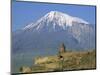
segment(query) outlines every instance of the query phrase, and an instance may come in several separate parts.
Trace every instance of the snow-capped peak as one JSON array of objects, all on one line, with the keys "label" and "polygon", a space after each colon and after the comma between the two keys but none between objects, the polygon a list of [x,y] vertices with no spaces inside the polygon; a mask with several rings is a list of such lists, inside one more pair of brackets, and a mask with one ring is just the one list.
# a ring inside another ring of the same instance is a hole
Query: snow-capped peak
[{"label": "snow-capped peak", "polygon": [[[66,13],[63,13],[58,11],[51,11],[41,18],[36,23],[32,23],[23,28],[25,31],[26,29],[35,29],[35,30],[40,30],[43,29],[44,27],[51,27],[50,25],[52,25],[52,27],[55,30],[56,26],[58,26],[61,27],[62,29],[66,29],[67,26],[72,26],[73,25],[73,23],[84,23],[84,24],[90,24],[87,21],[84,21],[84,20],[77,17],[74,17],[67,14]],[[49,28],[48,29],[49,29]],[[51,29],[51,28],[50,29]]]}]

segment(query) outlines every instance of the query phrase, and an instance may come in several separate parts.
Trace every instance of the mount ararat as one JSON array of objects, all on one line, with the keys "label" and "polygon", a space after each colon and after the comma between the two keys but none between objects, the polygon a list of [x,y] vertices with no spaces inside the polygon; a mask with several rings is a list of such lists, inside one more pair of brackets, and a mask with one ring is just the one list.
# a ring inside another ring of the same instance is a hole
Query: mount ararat
[{"label": "mount ararat", "polygon": [[91,24],[84,20],[80,18],[71,16],[65,13],[64,13],[57,11],[51,11],[45,15],[35,22],[33,24],[33,22],[28,25],[27,25],[23,28],[20,29],[15,32],[13,32],[12,37],[12,48],[13,52],[21,52],[33,50],[35,51],[33,52],[38,51],[43,52],[49,50],[53,51],[52,52],[57,49],[58,49],[59,45],[62,43],[64,43],[67,49],[78,50],[84,50],[95,49],[95,26],[94,28]]}]

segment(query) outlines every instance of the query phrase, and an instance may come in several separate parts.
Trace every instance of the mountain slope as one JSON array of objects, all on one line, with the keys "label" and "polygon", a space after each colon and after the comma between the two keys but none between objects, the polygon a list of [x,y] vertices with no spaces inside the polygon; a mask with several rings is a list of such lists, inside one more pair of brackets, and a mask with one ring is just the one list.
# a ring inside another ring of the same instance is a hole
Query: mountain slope
[{"label": "mountain slope", "polygon": [[41,18],[37,21],[34,23],[32,23],[26,26],[19,31],[18,31],[14,33],[13,32],[12,39],[13,37],[12,44],[12,50],[15,52],[34,50],[34,52],[46,52],[47,50],[51,50],[51,52],[52,52],[58,49],[58,48],[61,43],[65,43],[66,47],[69,49],[81,50],[81,49],[83,50],[88,49],[95,48],[95,30],[89,23],[82,19],[75,17],[73,17],[67,14],[60,12],[56,11],[52,11],[48,13]]},{"label": "mountain slope", "polygon": [[36,23],[32,23],[24,27],[23,30],[27,30],[31,29],[39,31],[41,31],[47,28],[48,32],[49,31],[55,30],[54,31],[61,29],[66,30],[66,29],[68,26],[72,26],[74,23],[78,23],[89,24],[88,22],[84,21],[84,20],[77,17],[73,17],[67,14],[60,12],[56,11],[52,11],[48,13],[37,21]]}]

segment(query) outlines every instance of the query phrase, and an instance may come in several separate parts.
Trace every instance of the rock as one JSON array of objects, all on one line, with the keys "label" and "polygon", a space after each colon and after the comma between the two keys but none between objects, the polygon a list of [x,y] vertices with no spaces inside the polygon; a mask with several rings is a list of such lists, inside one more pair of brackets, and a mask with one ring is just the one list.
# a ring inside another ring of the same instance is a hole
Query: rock
[{"label": "rock", "polygon": [[20,72],[25,73],[33,72],[32,71],[30,67],[28,67],[24,66],[20,68]]}]

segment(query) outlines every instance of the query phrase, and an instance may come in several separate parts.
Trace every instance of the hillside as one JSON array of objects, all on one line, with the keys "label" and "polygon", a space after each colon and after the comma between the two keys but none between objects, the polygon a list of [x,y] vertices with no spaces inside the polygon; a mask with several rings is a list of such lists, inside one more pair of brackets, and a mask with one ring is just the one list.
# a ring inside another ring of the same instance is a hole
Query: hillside
[{"label": "hillside", "polygon": [[81,52],[76,51],[78,52],[74,51],[68,51],[64,53],[61,54],[63,58],[63,59],[61,58],[60,60],[59,55],[52,56],[38,57],[34,58],[35,62],[34,65],[33,65],[30,67],[26,67],[24,66],[20,68],[20,72],[23,73],[30,73],[34,72],[32,73],[39,72],[46,72],[61,71],[75,70],[88,69],[95,69],[96,67],[96,57],[95,50],[91,50],[93,51],[85,51],[83,52],[79,51]]}]

